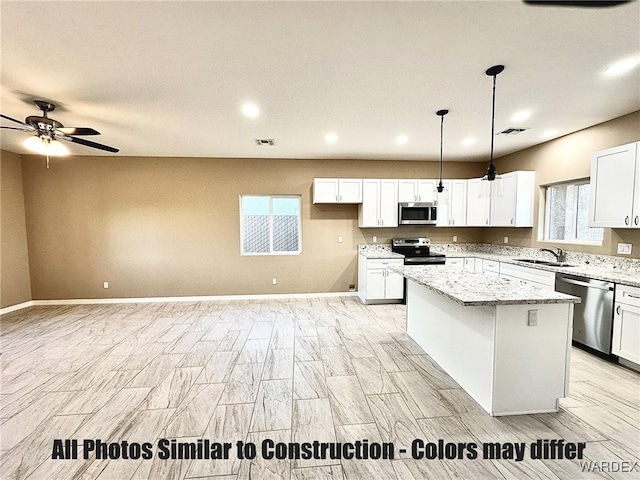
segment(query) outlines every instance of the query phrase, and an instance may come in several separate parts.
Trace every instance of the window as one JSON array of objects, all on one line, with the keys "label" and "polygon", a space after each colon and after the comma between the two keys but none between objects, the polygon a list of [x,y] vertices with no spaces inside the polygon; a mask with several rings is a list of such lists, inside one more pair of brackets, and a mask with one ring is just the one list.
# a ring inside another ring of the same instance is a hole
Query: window
[{"label": "window", "polygon": [[593,228],[588,226],[589,206],[589,180],[582,180],[570,183],[548,186],[546,190],[545,240],[572,242],[603,242],[603,228]]},{"label": "window", "polygon": [[240,195],[241,233],[241,255],[272,255],[301,254],[300,196],[272,196]]}]

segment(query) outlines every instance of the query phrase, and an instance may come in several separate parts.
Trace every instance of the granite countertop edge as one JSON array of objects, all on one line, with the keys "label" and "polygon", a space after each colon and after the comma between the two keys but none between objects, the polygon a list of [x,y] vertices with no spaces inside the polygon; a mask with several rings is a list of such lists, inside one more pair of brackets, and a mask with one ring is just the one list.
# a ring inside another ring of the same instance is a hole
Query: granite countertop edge
[{"label": "granite countertop edge", "polygon": [[[443,266],[436,267],[432,266],[427,267],[411,266],[388,267],[410,280],[463,306],[487,306],[553,304],[563,304],[580,303],[580,298],[552,291],[546,291],[537,287],[529,285],[528,288],[534,290],[535,294],[541,296],[537,298],[507,298],[495,298],[492,293],[487,293],[488,299],[465,299],[456,294],[453,287],[446,288],[432,283],[420,276],[421,269],[439,269],[438,276],[454,274],[458,275],[461,270]],[[505,291],[505,287],[512,287],[510,291],[521,292],[523,282],[514,283],[509,280],[493,279],[480,274],[470,273],[462,277],[457,277],[456,284],[463,284],[468,285],[473,284],[473,278],[468,279],[475,276],[489,287],[498,287],[490,291]]]}]

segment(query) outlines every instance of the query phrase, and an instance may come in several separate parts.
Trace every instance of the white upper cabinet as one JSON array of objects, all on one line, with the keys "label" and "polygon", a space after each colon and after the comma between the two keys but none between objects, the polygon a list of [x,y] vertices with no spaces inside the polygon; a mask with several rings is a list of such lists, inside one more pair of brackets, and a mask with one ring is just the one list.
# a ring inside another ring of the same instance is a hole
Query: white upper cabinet
[{"label": "white upper cabinet", "polygon": [[627,228],[640,228],[640,141],[593,153],[591,166],[589,226],[594,227]]},{"label": "white upper cabinet", "polygon": [[478,179],[471,179],[467,181],[467,201],[466,224],[468,226],[473,226],[477,227],[482,226],[489,226],[490,198],[482,195],[483,185],[481,179],[477,178]]},{"label": "white upper cabinet", "polygon": [[362,203],[359,207],[359,227],[398,227],[398,180],[394,179],[363,179],[363,194]]},{"label": "white upper cabinet", "polygon": [[446,204],[438,204],[438,209],[437,226],[466,226],[467,197],[467,180],[443,180],[443,185],[448,195]]},{"label": "white upper cabinet", "polygon": [[502,183],[503,195],[499,197],[492,194],[491,198],[490,217],[489,226],[517,227],[533,227],[533,204],[535,180],[535,172],[531,171],[516,171],[502,175]]},{"label": "white upper cabinet", "polygon": [[[533,227],[533,206],[535,179],[535,171],[516,171],[501,175],[502,181],[502,196],[497,196],[495,183],[486,183],[479,179],[471,179],[467,181],[467,226],[525,227]],[[491,192],[489,197],[484,190],[488,187]]]},{"label": "white upper cabinet", "polygon": [[398,202],[402,203],[409,202],[431,202],[435,201],[435,191],[438,181],[434,179],[398,179]]},{"label": "white upper cabinet", "polygon": [[340,179],[336,178],[314,178],[313,193],[313,203],[362,203],[362,180],[349,178]]}]

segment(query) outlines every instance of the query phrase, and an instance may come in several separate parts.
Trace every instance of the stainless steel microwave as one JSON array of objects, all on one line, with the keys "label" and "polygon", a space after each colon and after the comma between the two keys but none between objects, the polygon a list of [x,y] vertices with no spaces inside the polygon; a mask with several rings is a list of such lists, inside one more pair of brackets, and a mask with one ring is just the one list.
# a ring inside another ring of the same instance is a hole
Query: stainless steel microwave
[{"label": "stainless steel microwave", "polygon": [[410,202],[406,203],[399,203],[398,205],[399,210],[398,214],[399,224],[435,225],[437,221],[437,208],[434,202]]}]

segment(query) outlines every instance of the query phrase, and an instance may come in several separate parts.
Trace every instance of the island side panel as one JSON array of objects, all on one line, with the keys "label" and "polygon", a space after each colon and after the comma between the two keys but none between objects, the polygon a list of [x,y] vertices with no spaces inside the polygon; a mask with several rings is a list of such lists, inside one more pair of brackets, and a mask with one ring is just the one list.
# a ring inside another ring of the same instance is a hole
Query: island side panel
[{"label": "island side panel", "polygon": [[407,334],[467,392],[488,412],[491,413],[494,349],[494,323],[496,306],[463,306],[409,279],[407,283]]},{"label": "island side panel", "polygon": [[[573,304],[538,304],[528,305],[498,306],[496,320],[496,341],[493,408],[492,415],[503,415],[554,412],[558,410],[558,399],[567,395],[568,365],[570,358],[572,316]],[[537,326],[528,326],[528,311],[537,310]]]}]

